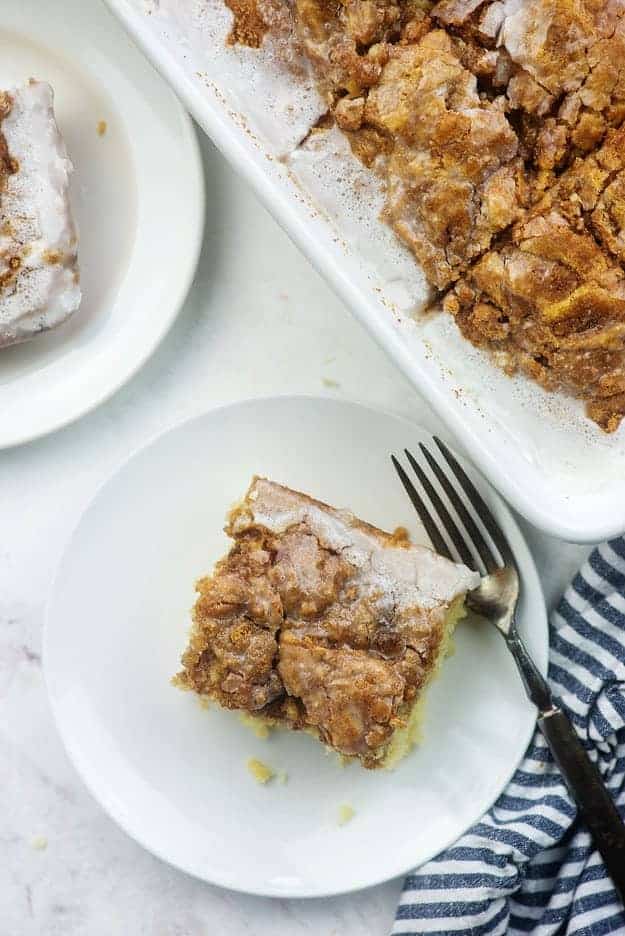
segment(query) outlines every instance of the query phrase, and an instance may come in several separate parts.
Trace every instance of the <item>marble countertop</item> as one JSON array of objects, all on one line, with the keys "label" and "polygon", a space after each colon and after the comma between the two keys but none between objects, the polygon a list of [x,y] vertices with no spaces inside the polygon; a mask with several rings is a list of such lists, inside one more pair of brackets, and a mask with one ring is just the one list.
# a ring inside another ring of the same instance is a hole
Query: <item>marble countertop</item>
[{"label": "marble countertop", "polygon": [[[191,879],[143,851],[101,812],[68,762],[51,719],[41,667],[40,649],[44,603],[65,541],[95,489],[126,456],[160,430],[213,405],[246,397],[288,392],[345,395],[410,417],[423,406],[409,384],[355,321],[207,141],[202,141],[207,189],[206,238],[195,284],[171,332],[141,373],[99,410],[50,437],[0,454],[0,936],[233,936],[244,933],[254,936],[384,936],[390,927],[401,882],[396,881],[350,896],[310,901],[267,900],[234,894]],[[548,602],[551,607],[588,550],[546,537],[523,524],[541,572]]]}]

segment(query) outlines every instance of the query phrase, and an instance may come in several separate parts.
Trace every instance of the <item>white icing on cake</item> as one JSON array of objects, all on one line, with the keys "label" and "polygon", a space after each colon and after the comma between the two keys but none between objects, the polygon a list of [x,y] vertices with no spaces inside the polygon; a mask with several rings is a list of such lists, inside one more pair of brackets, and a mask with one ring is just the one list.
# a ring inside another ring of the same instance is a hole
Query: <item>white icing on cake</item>
[{"label": "white icing on cake", "polygon": [[546,42],[554,11],[537,0],[526,2],[519,0],[505,0],[505,9],[499,42],[506,47],[513,61],[529,70],[537,81],[541,76],[535,63],[540,60],[541,50]]},{"label": "white icing on cake", "polygon": [[248,516],[239,513],[233,525],[235,533],[251,526],[262,526],[277,535],[298,524],[304,524],[323,546],[337,552],[360,571],[360,585],[371,593],[380,592],[390,597],[400,609],[418,607],[429,609],[447,604],[478,585],[481,577],[463,565],[455,564],[425,546],[394,546],[388,536],[358,520],[351,512],[328,507],[266,479],[258,478],[253,483],[244,502]]},{"label": "white icing on cake", "polygon": [[7,92],[12,101],[11,111],[0,125],[10,155],[17,163],[18,171],[8,177],[5,188],[0,194],[0,278],[11,269],[11,262],[20,262],[15,275],[0,283],[0,347],[25,340],[44,330],[57,326],[75,312],[80,303],[81,294],[78,282],[77,239],[68,197],[69,176],[73,168],[54,117],[52,88],[46,83],[32,80]]}]

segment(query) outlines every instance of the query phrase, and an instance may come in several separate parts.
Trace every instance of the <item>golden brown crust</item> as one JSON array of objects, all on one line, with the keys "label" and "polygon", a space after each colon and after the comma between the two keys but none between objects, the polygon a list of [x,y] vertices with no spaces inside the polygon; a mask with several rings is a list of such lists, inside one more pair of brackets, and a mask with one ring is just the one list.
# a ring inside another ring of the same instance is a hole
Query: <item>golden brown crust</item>
[{"label": "golden brown crust", "polygon": [[585,401],[588,415],[605,431],[614,432],[625,412],[625,276],[622,265],[625,258],[625,128],[609,131],[601,148],[589,157],[577,159],[498,247],[485,255],[445,301],[468,340],[495,351],[508,372],[520,370],[549,389],[563,389]]},{"label": "golden brown crust", "polygon": [[[314,731],[324,743],[346,756],[357,757],[367,767],[377,766],[396,728],[404,724],[405,718],[437,662],[443,636],[447,605],[442,602],[431,608],[404,607],[387,594],[363,587],[363,573],[346,550],[330,547],[310,521],[301,518],[275,533],[254,518],[254,501],[260,481],[255,478],[244,501],[231,512],[227,530],[235,541],[230,553],[216,565],[212,576],[198,580],[191,638],[182,658],[183,669],[175,679],[178,685],[215,700],[224,707],[266,717],[288,727]],[[403,530],[389,534],[349,517],[349,524],[385,548],[412,551]],[[312,507],[340,529],[341,514],[310,498],[272,484],[278,495],[285,492],[305,508]]]},{"label": "golden brown crust", "polygon": [[573,157],[590,152],[599,145],[608,129],[619,126],[625,116],[625,5],[619,0],[529,0],[506,9],[503,2],[464,2],[460,0],[444,0],[431,11],[433,18],[466,39],[493,46],[509,63],[509,79],[505,91],[509,108],[528,118],[517,125],[527,155],[538,169],[549,171],[569,165]]},{"label": "golden brown crust", "polygon": [[472,342],[495,351],[501,364],[510,372],[521,371],[551,390],[562,389],[586,401],[588,415],[606,431],[614,431],[625,412],[625,275],[619,264],[597,242],[581,214],[573,209],[575,204],[549,196],[533,214],[515,226],[506,243],[487,253],[446,300],[446,308],[455,315],[462,332]]},{"label": "golden brown crust", "polygon": [[493,236],[511,224],[519,214],[523,200],[521,164],[517,157],[518,141],[499,106],[478,96],[476,79],[463,65],[453,41],[442,31],[434,30],[418,43],[393,47],[375,88],[370,89],[364,111],[364,122],[394,137],[394,149],[385,166],[387,185],[386,219],[423,265],[427,278],[440,289],[458,277],[474,258],[488,248]]},{"label": "golden brown crust", "polygon": [[625,263],[625,126],[608,132],[602,146],[592,154],[583,159],[578,158],[550,189],[543,200],[543,204],[558,205],[575,228],[585,227],[607,253],[621,263]]}]

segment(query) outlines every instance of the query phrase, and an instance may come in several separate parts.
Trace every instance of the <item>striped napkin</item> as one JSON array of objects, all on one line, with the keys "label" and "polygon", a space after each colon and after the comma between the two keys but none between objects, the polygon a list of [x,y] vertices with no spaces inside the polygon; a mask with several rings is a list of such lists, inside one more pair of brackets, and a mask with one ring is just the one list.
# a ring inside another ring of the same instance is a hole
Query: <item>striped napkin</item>
[{"label": "striped napkin", "polygon": [[[468,936],[535,933],[541,936],[625,934],[625,912],[587,832],[576,820],[576,810],[540,732],[536,732],[524,759],[506,790],[485,817],[451,848],[406,877],[393,931],[394,936],[420,934],[450,934]],[[592,758],[597,761],[610,790],[625,817],[625,538],[619,538],[594,550],[586,564],[571,583],[552,619],[549,675],[552,688],[571,717]]]}]

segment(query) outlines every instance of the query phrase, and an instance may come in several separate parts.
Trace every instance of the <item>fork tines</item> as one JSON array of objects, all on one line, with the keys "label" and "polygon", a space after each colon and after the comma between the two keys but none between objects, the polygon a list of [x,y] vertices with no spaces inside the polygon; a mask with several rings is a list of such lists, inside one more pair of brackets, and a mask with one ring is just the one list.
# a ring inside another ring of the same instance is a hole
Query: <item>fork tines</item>
[{"label": "fork tines", "polygon": [[[446,464],[444,469],[432,453],[422,442],[418,446],[437,484],[433,482],[411,452],[405,448],[405,455],[416,477],[421,493],[397,458],[391,454],[392,462],[407,493],[436,551],[454,561],[460,561],[475,571],[491,573],[502,565],[515,566],[515,560],[506,538],[483,498],[455,457],[440,439],[432,437]],[[482,532],[468,506],[470,505],[487,535]],[[447,533],[448,541],[442,534],[443,529]],[[455,481],[450,480],[450,472]]]}]

